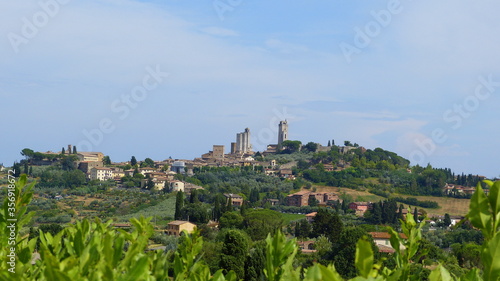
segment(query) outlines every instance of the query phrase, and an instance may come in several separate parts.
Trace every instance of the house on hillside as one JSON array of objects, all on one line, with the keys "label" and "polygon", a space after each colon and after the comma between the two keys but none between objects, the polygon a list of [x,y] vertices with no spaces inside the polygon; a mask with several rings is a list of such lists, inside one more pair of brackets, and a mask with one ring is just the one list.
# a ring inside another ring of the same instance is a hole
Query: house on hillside
[{"label": "house on hillside", "polygon": [[353,210],[357,213],[361,213],[362,214],[368,210],[371,209],[372,205],[372,203],[370,202],[351,202],[348,206],[348,208]]},{"label": "house on hillside", "polygon": [[88,161],[93,162],[100,162],[102,163],[104,155],[103,153],[99,152],[78,152],[77,154],[78,160],[84,162]]},{"label": "house on hillside", "polygon": [[308,241],[297,241],[297,243],[301,252],[307,254],[314,253],[318,250],[314,249],[314,245],[315,241],[310,240]]},{"label": "house on hillside", "polygon": [[103,181],[111,179],[114,179],[113,170],[109,168],[99,167],[95,168],[91,168],[89,176],[90,180],[98,180]]},{"label": "house on hillside", "polygon": [[184,230],[188,232],[188,233],[192,233],[195,229],[196,225],[190,222],[186,221],[184,221],[176,220],[169,223],[167,225],[165,232],[167,235],[180,236],[180,235]]},{"label": "house on hillside", "polygon": [[[396,252],[390,243],[390,234],[386,232],[369,232],[369,233],[372,237],[374,241],[374,242],[379,249],[379,252],[392,253]],[[403,233],[399,233],[400,238],[405,239],[407,239],[407,236]],[[400,249],[405,249],[405,246],[402,244],[400,244]]]},{"label": "house on hillside", "polygon": [[233,206],[239,207],[240,206],[243,204],[243,197],[237,194],[233,194],[229,193],[231,194],[224,194],[224,195],[226,198],[226,203],[230,198]]},{"label": "house on hillside", "polygon": [[339,200],[338,195],[328,192],[313,192],[308,190],[304,190],[299,192],[291,194],[287,196],[286,201],[288,206],[294,206],[299,207],[304,206],[308,206],[310,197],[314,197],[319,205],[327,205],[328,201],[332,201]]}]

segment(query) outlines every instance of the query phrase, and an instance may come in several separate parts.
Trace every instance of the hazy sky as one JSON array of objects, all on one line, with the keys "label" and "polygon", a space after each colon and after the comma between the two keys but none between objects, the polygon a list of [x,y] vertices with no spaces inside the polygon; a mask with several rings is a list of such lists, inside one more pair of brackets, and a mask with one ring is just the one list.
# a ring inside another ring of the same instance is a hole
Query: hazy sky
[{"label": "hazy sky", "polygon": [[473,173],[492,177],[499,176],[500,102],[500,25],[498,21],[499,1],[304,1],[222,0],[212,1],[38,0],[34,1],[0,1],[0,111],[2,115],[0,142],[0,162],[9,165],[22,158],[20,151],[25,148],[41,151],[56,151],[69,144],[77,145],[79,150],[103,151],[114,161],[127,161],[133,155],[140,160],[149,157],[159,161],[169,157],[191,159],[211,150],[213,144],[225,144],[227,152],[236,135],[249,126],[254,150],[264,150],[266,144],[276,143],[278,120],[288,119],[290,139],[326,144],[332,138],[337,145],[349,140],[371,149],[379,147],[396,152],[416,164],[449,167],[456,173]]}]

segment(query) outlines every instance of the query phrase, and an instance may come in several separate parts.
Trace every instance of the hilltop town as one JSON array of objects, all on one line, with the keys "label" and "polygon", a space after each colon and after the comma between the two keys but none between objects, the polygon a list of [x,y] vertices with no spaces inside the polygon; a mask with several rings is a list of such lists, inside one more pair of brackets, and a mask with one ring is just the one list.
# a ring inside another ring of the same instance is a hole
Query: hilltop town
[{"label": "hilltop town", "polygon": [[[448,168],[411,166],[408,160],[392,152],[379,148],[369,149],[346,140],[342,145],[335,145],[335,140],[328,140],[327,145],[288,139],[289,123],[285,119],[278,124],[278,143],[268,145],[265,151],[253,152],[249,127],[237,134],[227,153],[224,145],[213,145],[211,150],[194,159],[137,160],[134,156],[127,162],[113,162],[105,152],[82,152],[70,144],[56,152],[36,152],[26,147],[20,153],[26,158],[10,167],[16,178],[26,173],[29,181],[37,181],[35,196],[28,209],[36,212],[30,226],[30,235],[36,235],[34,228],[55,232],[62,229],[62,225],[88,218],[114,219],[113,227],[128,231],[133,226],[127,221],[141,216],[152,217],[156,233],[152,238],[151,248],[159,247],[165,249],[175,244],[180,235],[201,230],[209,243],[217,243],[218,236],[230,229],[243,229],[252,241],[259,241],[277,229],[286,229],[287,235],[298,238],[298,246],[307,261],[341,249],[333,241],[339,241],[343,225],[354,226],[355,238],[363,233],[370,236],[379,254],[390,254],[396,251],[389,243],[388,226],[398,227],[410,212],[416,220],[427,224],[433,235],[439,235],[440,239],[454,235],[456,226],[467,224],[465,217],[469,204],[469,199],[476,191],[476,185],[486,178],[478,175],[455,174]],[[327,252],[320,249],[323,242],[331,246]],[[223,256],[217,255],[218,262],[212,266],[217,269]],[[489,191],[488,186],[482,184],[485,194]],[[445,247],[451,244],[439,244],[434,247]],[[7,184],[4,178],[0,184]]]}]

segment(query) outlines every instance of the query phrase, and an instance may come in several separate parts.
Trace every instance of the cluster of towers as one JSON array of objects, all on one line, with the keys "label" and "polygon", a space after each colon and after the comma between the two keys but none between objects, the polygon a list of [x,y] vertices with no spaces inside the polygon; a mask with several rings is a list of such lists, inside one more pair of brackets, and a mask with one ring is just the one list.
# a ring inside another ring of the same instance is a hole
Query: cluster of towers
[{"label": "cluster of towers", "polygon": [[237,134],[236,138],[236,142],[232,142],[231,145],[231,154],[242,154],[251,153],[252,151],[252,146],[250,142],[250,132],[249,128],[247,128],[242,132]]},{"label": "cluster of towers", "polygon": [[[249,154],[253,153],[250,138],[250,129],[246,128],[243,132],[237,133],[236,138],[236,142],[231,142],[231,154]],[[280,121],[279,125],[278,134],[278,144],[273,146],[277,147],[281,147],[282,142],[288,140],[288,124],[287,120],[283,120],[285,121]],[[215,153],[215,147],[214,150]]]}]

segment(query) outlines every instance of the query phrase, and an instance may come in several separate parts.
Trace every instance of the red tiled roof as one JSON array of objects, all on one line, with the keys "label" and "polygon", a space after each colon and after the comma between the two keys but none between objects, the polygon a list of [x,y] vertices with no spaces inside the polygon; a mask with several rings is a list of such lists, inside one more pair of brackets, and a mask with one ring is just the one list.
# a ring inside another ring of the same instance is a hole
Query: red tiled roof
[{"label": "red tiled roof", "polygon": [[[389,233],[385,232],[369,232],[370,235],[375,239],[390,239],[391,235]],[[407,237],[404,233],[400,233],[399,232],[400,238],[407,239]]]}]

